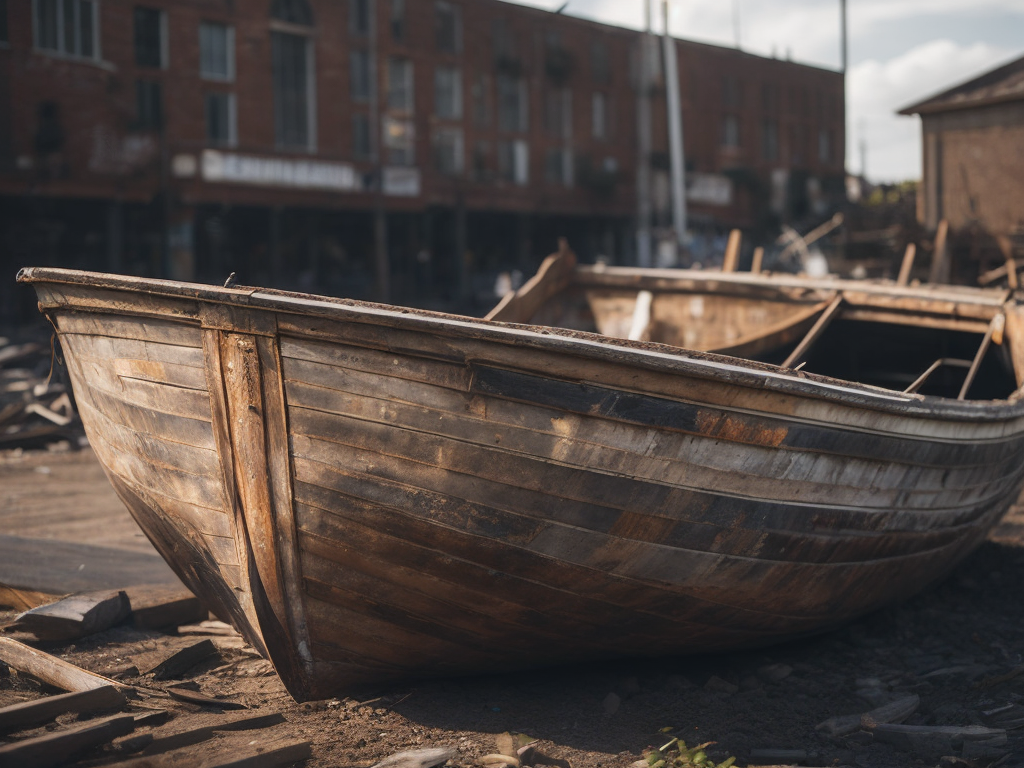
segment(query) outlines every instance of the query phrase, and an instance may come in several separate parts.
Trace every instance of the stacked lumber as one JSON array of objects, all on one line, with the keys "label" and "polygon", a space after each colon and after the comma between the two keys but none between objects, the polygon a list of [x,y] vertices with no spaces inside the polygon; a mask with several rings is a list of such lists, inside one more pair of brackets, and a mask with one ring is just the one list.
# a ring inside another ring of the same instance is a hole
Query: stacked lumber
[{"label": "stacked lumber", "polygon": [[0,337],[0,450],[18,448],[36,448],[60,441],[67,441],[76,447],[84,434],[72,400],[70,390],[59,368],[59,344],[43,337],[16,339]]}]

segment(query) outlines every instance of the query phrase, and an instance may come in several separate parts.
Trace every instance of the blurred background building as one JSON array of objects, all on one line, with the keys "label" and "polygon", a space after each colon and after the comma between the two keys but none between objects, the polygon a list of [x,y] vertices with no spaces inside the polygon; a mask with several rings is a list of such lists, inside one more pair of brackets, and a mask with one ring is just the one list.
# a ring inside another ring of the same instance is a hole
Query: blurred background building
[{"label": "blurred background building", "polygon": [[[636,263],[638,169],[646,165],[654,235],[671,226],[669,134],[662,50],[634,31],[493,0],[169,0],[137,4],[123,0],[0,0],[0,268],[0,311],[8,321],[27,310],[11,279],[18,266],[45,264],[220,283],[233,271],[240,282],[431,306],[472,308],[475,296],[491,302],[495,277],[501,271],[530,272],[564,235],[584,260]],[[845,198],[844,74],[706,44],[674,40],[683,124],[690,258],[706,258],[714,241],[735,226],[754,232],[828,214]],[[651,113],[650,152],[639,152],[638,112],[648,96]],[[640,71],[651,73],[640,89]]]}]

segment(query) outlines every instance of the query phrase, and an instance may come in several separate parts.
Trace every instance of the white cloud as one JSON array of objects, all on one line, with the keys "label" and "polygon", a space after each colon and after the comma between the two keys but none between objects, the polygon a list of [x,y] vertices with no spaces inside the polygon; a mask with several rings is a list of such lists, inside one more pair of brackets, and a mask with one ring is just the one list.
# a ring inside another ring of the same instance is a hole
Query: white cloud
[{"label": "white cloud", "polygon": [[1011,56],[1011,51],[983,43],[963,46],[949,40],[936,40],[916,47],[889,61],[867,60],[852,67],[848,76],[848,97],[850,120],[848,167],[860,171],[859,142],[866,136],[868,151],[868,178],[888,181],[920,177],[921,170],[920,119],[897,116],[896,111],[982,73]]}]

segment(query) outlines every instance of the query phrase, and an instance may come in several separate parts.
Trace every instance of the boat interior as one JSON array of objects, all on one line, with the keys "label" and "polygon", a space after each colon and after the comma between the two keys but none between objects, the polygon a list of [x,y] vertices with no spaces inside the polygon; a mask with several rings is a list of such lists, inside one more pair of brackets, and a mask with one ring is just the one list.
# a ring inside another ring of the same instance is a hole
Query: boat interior
[{"label": "boat interior", "polygon": [[487,317],[598,333],[615,338],[654,342],[700,351],[712,352],[898,391],[963,400],[999,400],[1011,397],[1024,382],[1024,323],[1008,308],[1008,292],[946,286],[901,287],[890,282],[816,281],[789,275],[774,276],[579,266],[566,273],[558,284],[544,291],[544,272],[496,309]]}]

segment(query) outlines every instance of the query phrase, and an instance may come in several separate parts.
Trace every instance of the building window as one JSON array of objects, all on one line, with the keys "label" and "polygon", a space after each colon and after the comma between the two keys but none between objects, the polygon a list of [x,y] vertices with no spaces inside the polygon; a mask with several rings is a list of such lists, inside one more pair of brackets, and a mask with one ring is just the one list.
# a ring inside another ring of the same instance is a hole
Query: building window
[{"label": "building window", "polygon": [[462,118],[463,111],[462,100],[462,74],[459,68],[442,66],[437,68],[435,72],[435,113],[437,117],[443,119],[458,120]]},{"label": "building window", "polygon": [[0,0],[0,44],[8,44],[9,42],[8,24],[7,13],[7,4],[6,0]]},{"label": "building window", "polygon": [[474,181],[479,182],[486,182],[491,180],[490,157],[490,144],[486,141],[478,141],[474,147],[472,164],[473,163],[472,171]]},{"label": "building window", "polygon": [[315,105],[313,74],[313,55],[311,42],[306,36],[274,31],[271,35],[275,133],[277,146],[286,149],[313,149],[315,145],[314,127]]},{"label": "building window", "polygon": [[591,45],[591,63],[592,75],[594,82],[603,85],[609,84],[611,80],[611,72],[609,50],[606,41],[601,39],[594,39]]},{"label": "building window", "polygon": [[830,164],[833,160],[833,137],[831,129],[819,129],[818,136],[818,155],[820,163]]},{"label": "building window", "polygon": [[200,27],[200,74],[203,79],[225,81],[234,81],[234,28],[227,25],[207,22],[201,22]]},{"label": "building window", "polygon": [[[99,59],[98,16],[94,0],[34,0],[34,44],[37,49],[66,55],[91,59]],[[8,43],[6,0],[0,4],[0,41]]]},{"label": "building window", "polygon": [[351,98],[358,102],[365,102],[370,99],[371,85],[370,62],[368,51],[360,49],[350,51],[350,78]]},{"label": "building window", "polygon": [[724,77],[722,81],[722,103],[724,108],[734,110],[738,110],[742,108],[742,87],[737,77],[729,75]]},{"label": "building window", "polygon": [[415,128],[412,120],[400,118],[388,117],[382,122],[383,144],[388,151],[388,164],[395,166],[412,166],[415,162]]},{"label": "building window", "polygon": [[457,54],[461,52],[462,42],[461,15],[461,9],[452,3],[438,0],[435,7],[435,36],[437,49],[442,52],[452,54]]},{"label": "building window", "polygon": [[156,9],[141,7],[136,7],[133,14],[134,22],[134,32],[135,62],[137,66],[149,68],[163,68],[167,66],[166,53],[166,30],[165,15],[163,11]]},{"label": "building window", "polygon": [[762,140],[762,151],[763,159],[769,161],[776,161],[779,157],[778,128],[777,122],[773,120],[765,120],[763,123]]},{"label": "building window", "polygon": [[572,133],[572,91],[568,88],[552,88],[547,91],[545,101],[545,126],[548,133],[553,137],[565,139],[570,137]]},{"label": "building window", "polygon": [[391,16],[390,14],[391,35],[393,40],[397,42],[404,42],[406,29],[406,5],[405,0],[391,0],[390,4]]},{"label": "building window", "polygon": [[727,115],[723,118],[721,143],[723,147],[727,147],[736,148],[740,147],[740,127],[739,118],[735,115]]},{"label": "building window", "polygon": [[592,98],[592,137],[599,140],[607,140],[609,136],[608,119],[609,114],[607,104],[608,100],[606,94],[602,92],[594,92]]},{"label": "building window", "polygon": [[273,0],[271,7],[271,17],[279,21],[294,25],[312,27],[314,23],[311,9],[306,0]]},{"label": "building window", "polygon": [[356,160],[369,161],[372,157],[372,151],[369,115],[362,113],[353,113],[353,156]]},{"label": "building window", "polygon": [[499,128],[506,132],[528,132],[528,116],[527,85],[525,79],[501,73],[497,78],[498,104],[498,116]]},{"label": "building window", "polygon": [[351,34],[358,36],[366,36],[370,34],[371,16],[371,0],[349,0],[349,24]]},{"label": "building window", "polygon": [[463,133],[460,128],[445,127],[435,129],[433,139],[435,162],[435,168],[440,174],[453,177],[461,175],[463,168]]},{"label": "building window", "polygon": [[528,185],[529,175],[529,157],[528,144],[523,140],[498,142],[498,176],[504,181],[522,186]]},{"label": "building window", "polygon": [[548,149],[545,158],[545,178],[548,183],[568,187],[573,186],[574,172],[573,153],[566,148]]},{"label": "building window", "polygon": [[234,94],[223,92],[210,92],[205,95],[206,136],[208,144],[216,146],[234,146],[237,142],[236,114]]},{"label": "building window", "polygon": [[411,113],[414,108],[414,98],[413,65],[411,60],[392,57],[388,61],[387,106],[392,111],[404,113]]},{"label": "building window", "polygon": [[479,127],[487,127],[491,125],[492,115],[491,77],[484,73],[476,73],[472,87],[473,111],[474,124]]},{"label": "building window", "polygon": [[143,131],[160,130],[163,122],[162,117],[162,96],[160,82],[139,79],[136,83],[136,128]]}]

